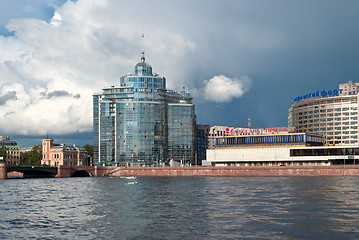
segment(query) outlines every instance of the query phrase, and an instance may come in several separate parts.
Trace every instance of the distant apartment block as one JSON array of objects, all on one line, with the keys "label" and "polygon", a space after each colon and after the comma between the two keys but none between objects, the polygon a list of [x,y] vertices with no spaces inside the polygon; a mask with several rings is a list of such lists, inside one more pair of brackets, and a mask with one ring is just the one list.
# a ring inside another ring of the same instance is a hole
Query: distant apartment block
[{"label": "distant apartment block", "polygon": [[5,153],[4,159],[7,165],[20,165],[21,158],[21,154],[20,149],[16,141],[13,140],[12,141],[10,136],[0,136],[0,146]]}]

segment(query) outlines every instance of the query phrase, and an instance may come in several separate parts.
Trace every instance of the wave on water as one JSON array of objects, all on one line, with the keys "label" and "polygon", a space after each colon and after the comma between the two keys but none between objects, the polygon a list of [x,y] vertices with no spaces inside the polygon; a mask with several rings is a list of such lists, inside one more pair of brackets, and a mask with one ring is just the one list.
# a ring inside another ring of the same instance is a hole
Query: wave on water
[{"label": "wave on water", "polygon": [[128,179],[136,179],[136,177],[121,177],[119,178]]}]

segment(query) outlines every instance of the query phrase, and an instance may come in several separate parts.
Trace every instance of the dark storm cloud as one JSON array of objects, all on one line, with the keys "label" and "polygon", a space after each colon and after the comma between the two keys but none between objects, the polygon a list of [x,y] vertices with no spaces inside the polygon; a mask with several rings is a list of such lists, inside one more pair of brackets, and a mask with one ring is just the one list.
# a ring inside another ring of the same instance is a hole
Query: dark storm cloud
[{"label": "dark storm cloud", "polygon": [[10,91],[5,94],[1,96],[0,97],[0,105],[4,105],[7,101],[12,100],[17,100],[16,92],[14,91]]},{"label": "dark storm cloud", "polygon": [[[235,99],[219,108],[209,102],[197,102],[196,109],[199,122],[220,125],[246,126],[248,117],[251,116],[254,127],[286,126],[288,119],[287,113],[292,97],[308,92],[328,88],[335,88],[341,83],[351,80],[359,83],[359,70],[356,65],[359,58],[359,32],[357,28],[359,3],[355,1],[348,1],[344,2],[330,1],[323,2],[315,1],[305,2],[299,1],[228,1],[220,5],[218,1],[208,7],[198,19],[202,23],[194,22],[199,25],[197,35],[192,35],[192,38],[201,39],[205,38],[201,44],[197,44],[197,56],[202,56],[192,63],[197,66],[196,73],[198,79],[206,79],[210,75],[224,74],[229,77],[238,76],[242,74],[247,75],[254,81],[250,91],[241,98]],[[187,17],[194,20],[190,13]]]},{"label": "dark storm cloud", "polygon": [[60,90],[55,90],[57,91],[49,92],[47,95],[47,99],[50,99],[56,97],[64,97],[73,95],[67,92],[68,91]]},{"label": "dark storm cloud", "polygon": [[72,97],[77,99],[80,98],[80,94],[78,94],[74,95],[64,90],[55,90],[57,91],[50,92],[46,94],[47,93],[43,93],[44,97],[45,95],[47,99],[49,99],[57,97]]}]

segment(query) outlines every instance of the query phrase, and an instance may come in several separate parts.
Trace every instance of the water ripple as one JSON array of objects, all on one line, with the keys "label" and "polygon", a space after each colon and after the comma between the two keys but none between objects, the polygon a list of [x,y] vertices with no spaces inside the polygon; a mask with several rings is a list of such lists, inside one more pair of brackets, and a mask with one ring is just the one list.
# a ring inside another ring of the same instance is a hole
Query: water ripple
[{"label": "water ripple", "polygon": [[21,179],[2,181],[0,191],[0,239],[177,239],[347,239],[356,239],[359,232],[359,199],[359,179],[354,177],[301,177],[293,178],[281,177],[259,178],[220,177],[176,178],[154,178],[138,177],[136,178],[78,178],[56,179]]}]

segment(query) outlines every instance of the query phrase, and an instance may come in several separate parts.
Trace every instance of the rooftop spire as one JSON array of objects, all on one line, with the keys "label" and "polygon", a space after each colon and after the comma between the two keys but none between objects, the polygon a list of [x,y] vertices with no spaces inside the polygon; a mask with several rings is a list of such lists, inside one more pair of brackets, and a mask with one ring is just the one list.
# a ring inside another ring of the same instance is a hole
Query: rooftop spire
[{"label": "rooftop spire", "polygon": [[144,49],[144,33],[142,33],[142,53],[141,51],[142,55],[141,58],[141,62],[145,62],[145,59],[144,52],[145,54]]}]

